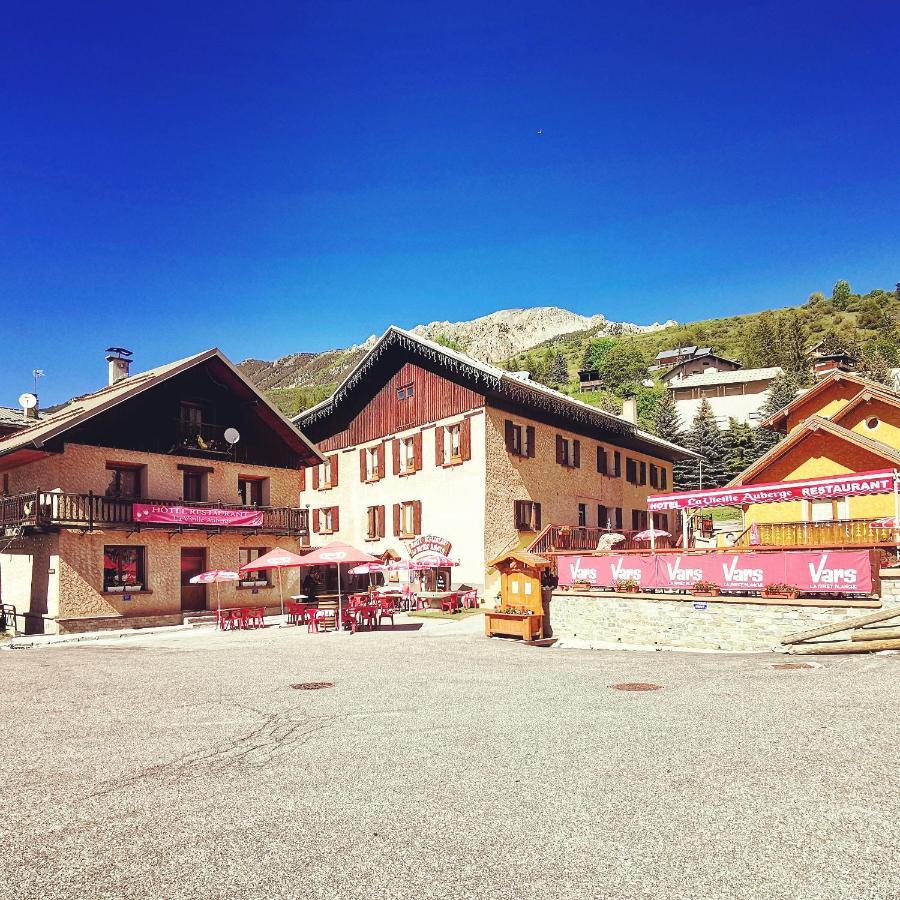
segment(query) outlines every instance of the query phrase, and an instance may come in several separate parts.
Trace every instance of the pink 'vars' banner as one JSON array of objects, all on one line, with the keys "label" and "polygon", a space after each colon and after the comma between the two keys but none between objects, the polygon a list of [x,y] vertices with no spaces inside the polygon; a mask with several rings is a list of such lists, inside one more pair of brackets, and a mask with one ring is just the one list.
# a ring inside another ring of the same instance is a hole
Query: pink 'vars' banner
[{"label": "pink 'vars' banner", "polygon": [[634,580],[644,589],[689,590],[699,581],[711,582],[724,591],[759,592],[767,585],[788,583],[805,593],[830,593],[871,594],[875,587],[870,553],[864,550],[842,551],[813,551],[683,554],[581,556],[575,555],[559,556],[558,561],[559,584],[587,583],[597,587],[614,587],[617,581]]},{"label": "pink 'vars' banner", "polygon": [[134,518],[137,523],[170,524],[217,527],[261,527],[263,523],[263,511],[210,507],[202,507],[133,503]]}]

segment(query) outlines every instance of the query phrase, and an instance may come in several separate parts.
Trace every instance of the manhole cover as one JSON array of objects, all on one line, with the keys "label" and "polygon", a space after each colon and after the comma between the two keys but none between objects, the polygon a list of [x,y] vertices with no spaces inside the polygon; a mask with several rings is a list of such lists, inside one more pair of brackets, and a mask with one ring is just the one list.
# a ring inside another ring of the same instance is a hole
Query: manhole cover
[{"label": "manhole cover", "polygon": [[661,689],[661,685],[646,683],[621,683],[611,686],[616,690],[632,692],[643,692]]},{"label": "manhole cover", "polygon": [[781,664],[774,664],[773,668],[780,670],[811,669],[814,668],[810,663],[783,663]]},{"label": "manhole cover", "polygon": [[317,690],[334,687],[334,682],[308,682],[304,683],[291,684],[291,687],[296,690],[301,690],[308,691]]}]

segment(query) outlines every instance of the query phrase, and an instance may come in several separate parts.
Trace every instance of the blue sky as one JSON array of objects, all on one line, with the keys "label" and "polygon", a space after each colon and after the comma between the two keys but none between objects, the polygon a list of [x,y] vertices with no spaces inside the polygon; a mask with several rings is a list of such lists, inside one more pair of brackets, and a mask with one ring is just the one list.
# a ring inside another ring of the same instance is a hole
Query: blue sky
[{"label": "blue sky", "polygon": [[452,3],[329,3],[25,4],[6,10],[0,49],[0,187],[0,309],[5,327],[0,404],[13,404],[36,366],[46,370],[41,399],[47,404],[98,386],[104,376],[103,349],[112,343],[132,347],[139,369],[217,344],[234,360],[348,345],[390,325],[475,317],[499,308],[553,304],[635,322],[694,319],[794,303],[846,276],[857,290],[892,287],[900,278],[900,66],[896,46],[900,15],[896,3]]}]

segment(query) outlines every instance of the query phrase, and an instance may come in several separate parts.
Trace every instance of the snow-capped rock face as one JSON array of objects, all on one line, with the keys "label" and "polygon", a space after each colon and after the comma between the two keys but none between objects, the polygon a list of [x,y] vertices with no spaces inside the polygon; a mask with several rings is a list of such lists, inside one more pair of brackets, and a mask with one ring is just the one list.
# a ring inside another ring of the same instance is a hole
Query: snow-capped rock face
[{"label": "snow-capped rock face", "polygon": [[[470,356],[488,362],[498,362],[565,334],[592,329],[599,335],[616,335],[647,332],[677,324],[673,321],[643,326],[625,322],[612,322],[601,314],[585,316],[557,307],[535,307],[526,309],[501,310],[472,320],[459,322],[437,321],[414,327],[412,331],[428,339],[445,338],[458,343]],[[294,353],[271,362],[259,360],[244,360],[239,367],[262,389],[316,385],[339,381],[376,342],[379,336],[372,335],[365,341],[347,348],[314,353]]]}]

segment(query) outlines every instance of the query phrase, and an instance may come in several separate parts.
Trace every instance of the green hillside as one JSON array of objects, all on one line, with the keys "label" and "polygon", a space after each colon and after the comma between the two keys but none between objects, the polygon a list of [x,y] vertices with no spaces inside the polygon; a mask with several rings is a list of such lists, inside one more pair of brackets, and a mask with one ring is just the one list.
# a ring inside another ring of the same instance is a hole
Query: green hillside
[{"label": "green hillside", "polygon": [[802,383],[810,378],[807,350],[821,342],[857,357],[860,368],[881,381],[886,377],[886,369],[900,365],[900,286],[894,291],[876,290],[864,295],[853,294],[847,282],[837,282],[831,297],[813,293],[803,305],[731,317],[709,319],[641,334],[612,337],[599,337],[596,329],[566,334],[505,362],[506,368],[529,371],[536,380],[570,393],[578,392],[577,371],[582,368],[599,368],[605,391],[577,395],[581,399],[613,410],[620,409],[623,395],[637,395],[642,423],[651,427],[662,388],[643,386],[647,370],[660,350],[682,346],[709,346],[718,354],[738,361],[748,368],[782,366]]}]

